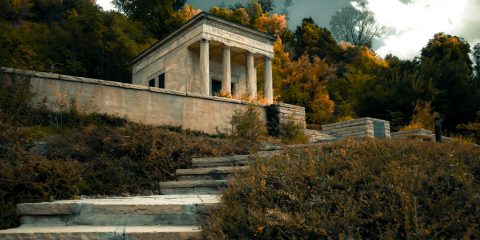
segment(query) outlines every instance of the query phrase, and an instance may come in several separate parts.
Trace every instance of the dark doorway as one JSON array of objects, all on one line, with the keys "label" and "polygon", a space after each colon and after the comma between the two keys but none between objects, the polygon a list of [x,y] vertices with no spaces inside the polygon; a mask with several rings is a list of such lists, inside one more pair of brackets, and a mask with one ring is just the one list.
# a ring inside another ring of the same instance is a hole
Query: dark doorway
[{"label": "dark doorway", "polygon": [[165,73],[161,73],[163,74],[159,75],[159,86],[157,87],[161,88],[165,88]]},{"label": "dark doorway", "polygon": [[218,95],[218,93],[220,93],[222,89],[222,82],[217,80],[212,80],[212,96]]}]

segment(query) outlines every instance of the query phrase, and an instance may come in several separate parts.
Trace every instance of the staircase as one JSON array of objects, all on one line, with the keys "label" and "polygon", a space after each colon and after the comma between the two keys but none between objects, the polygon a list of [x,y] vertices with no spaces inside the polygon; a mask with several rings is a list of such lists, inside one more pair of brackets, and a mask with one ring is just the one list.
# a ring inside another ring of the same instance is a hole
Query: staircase
[{"label": "staircase", "polygon": [[[0,231],[0,240],[67,239],[139,239],[143,240],[184,239],[203,239],[197,219],[203,208],[217,204],[222,190],[227,187],[229,178],[234,173],[248,169],[247,162],[251,155],[238,155],[236,156],[209,158],[199,158],[193,159],[192,169],[176,169],[178,181],[160,182],[160,190],[162,195],[138,197],[129,197],[98,199],[89,199],[19,204],[17,208],[22,217],[22,227]],[[276,151],[258,152],[254,157],[267,157],[273,155]]]}]

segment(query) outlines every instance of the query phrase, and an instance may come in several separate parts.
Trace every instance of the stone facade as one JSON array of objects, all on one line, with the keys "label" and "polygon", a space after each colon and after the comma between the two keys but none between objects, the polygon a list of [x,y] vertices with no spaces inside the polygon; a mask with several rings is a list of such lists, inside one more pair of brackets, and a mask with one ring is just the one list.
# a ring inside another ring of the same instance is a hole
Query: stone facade
[{"label": "stone facade", "polygon": [[275,37],[225,20],[206,13],[200,13],[175,32],[145,51],[132,61],[132,84],[160,87],[165,89],[211,96],[220,90],[227,94],[239,97],[247,96],[251,98],[256,98],[257,92],[257,71],[256,67],[259,63],[263,63],[265,84],[264,89],[264,95],[268,103],[273,103],[272,76],[272,60],[274,55],[273,44]]},{"label": "stone facade", "polygon": [[349,137],[358,138],[366,138],[364,137],[373,138],[390,138],[390,123],[384,120],[372,118],[361,118],[348,121],[325,125],[322,125],[322,132],[326,134],[340,138],[345,138]]}]

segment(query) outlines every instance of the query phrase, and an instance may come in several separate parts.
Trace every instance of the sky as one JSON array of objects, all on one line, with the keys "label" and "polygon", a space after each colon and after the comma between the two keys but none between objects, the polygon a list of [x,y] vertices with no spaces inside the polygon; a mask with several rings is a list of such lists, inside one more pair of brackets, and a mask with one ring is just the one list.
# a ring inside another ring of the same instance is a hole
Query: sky
[{"label": "sky", "polygon": [[[436,33],[441,32],[462,37],[472,45],[480,42],[480,0],[365,0],[369,9],[374,13],[377,20],[380,24],[386,27],[387,31],[385,35],[374,42],[373,49],[382,57],[388,54],[392,54],[403,59],[410,59],[419,55],[421,50]],[[337,10],[350,4],[351,0],[293,0],[293,4],[289,9],[289,27],[292,31],[300,24],[302,19],[306,17],[312,17],[319,26],[327,27],[331,17]],[[251,0],[187,0],[193,7],[208,10],[212,6],[222,4],[228,5],[238,2],[246,3]],[[97,4],[101,5],[106,10],[114,9],[109,0],[97,0]],[[273,0],[277,10],[281,8],[284,0]]]}]

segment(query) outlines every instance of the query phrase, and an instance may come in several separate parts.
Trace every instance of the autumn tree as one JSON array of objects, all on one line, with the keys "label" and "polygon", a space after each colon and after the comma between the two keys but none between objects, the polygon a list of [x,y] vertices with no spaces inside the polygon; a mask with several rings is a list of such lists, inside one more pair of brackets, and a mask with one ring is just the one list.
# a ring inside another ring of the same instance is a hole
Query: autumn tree
[{"label": "autumn tree", "polygon": [[[33,1],[32,5],[28,5],[28,1],[18,1],[29,6],[16,5],[17,1],[10,1],[9,9],[13,9],[14,16],[0,19],[0,66],[51,72],[125,82],[131,82],[131,71],[130,60],[153,43],[153,39],[145,34],[144,28],[136,22],[130,21],[120,13],[112,12],[103,12],[91,1],[85,0],[83,1]],[[15,9],[23,9],[22,17],[18,16]]]},{"label": "autumn tree", "polygon": [[364,46],[371,47],[372,41],[375,37],[380,37],[384,34],[385,28],[377,23],[373,12],[369,10],[364,2],[358,3],[353,1],[351,4],[337,11],[332,17],[329,24],[332,32],[338,41],[346,41],[359,46]]},{"label": "autumn tree", "polygon": [[282,86],[281,100],[288,103],[303,106],[305,106],[306,110],[307,121],[310,123],[324,123],[329,121],[334,110],[335,104],[330,98],[326,88],[328,82],[334,75],[336,69],[318,57],[314,57],[312,61],[308,55],[304,55],[296,61],[290,62],[284,70],[287,74]]}]

